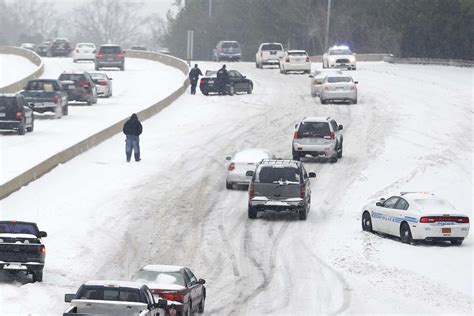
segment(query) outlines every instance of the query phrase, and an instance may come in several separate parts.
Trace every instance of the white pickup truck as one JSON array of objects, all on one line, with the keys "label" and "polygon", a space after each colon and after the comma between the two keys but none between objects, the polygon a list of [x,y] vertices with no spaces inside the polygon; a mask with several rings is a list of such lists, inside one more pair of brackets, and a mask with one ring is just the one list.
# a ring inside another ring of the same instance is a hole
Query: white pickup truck
[{"label": "white pickup truck", "polygon": [[256,54],[256,67],[262,69],[264,65],[280,65],[281,60],[285,57],[285,52],[282,43],[262,43],[259,47],[258,51]]},{"label": "white pickup truck", "polygon": [[65,294],[65,302],[71,303],[62,316],[93,315],[105,315],[136,316],[163,316],[166,314],[167,300],[160,300],[156,302],[150,290],[147,286],[138,283],[122,281],[90,281],[83,284],[79,289],[76,294]]}]

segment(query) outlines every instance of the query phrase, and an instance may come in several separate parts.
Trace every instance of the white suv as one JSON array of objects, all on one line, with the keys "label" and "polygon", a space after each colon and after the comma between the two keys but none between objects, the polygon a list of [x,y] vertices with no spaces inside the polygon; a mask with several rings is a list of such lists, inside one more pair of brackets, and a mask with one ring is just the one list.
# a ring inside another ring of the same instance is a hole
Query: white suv
[{"label": "white suv", "polygon": [[73,52],[73,62],[75,62],[85,60],[93,61],[95,60],[96,48],[95,44],[91,43],[78,43],[75,48]]},{"label": "white suv", "polygon": [[259,48],[256,54],[256,67],[262,69],[264,65],[280,65],[280,61],[285,57],[285,54],[283,46],[281,43],[262,43]]},{"label": "white suv", "polygon": [[324,156],[329,158],[331,162],[337,162],[338,158],[342,158],[343,144],[342,125],[338,125],[334,119],[330,117],[306,117],[299,123],[295,125],[294,137],[292,145],[292,150],[293,160],[299,160],[306,157],[308,155],[315,157]]},{"label": "white suv", "polygon": [[347,46],[332,46],[323,56],[323,68],[345,68],[348,70],[356,70],[356,57]]}]

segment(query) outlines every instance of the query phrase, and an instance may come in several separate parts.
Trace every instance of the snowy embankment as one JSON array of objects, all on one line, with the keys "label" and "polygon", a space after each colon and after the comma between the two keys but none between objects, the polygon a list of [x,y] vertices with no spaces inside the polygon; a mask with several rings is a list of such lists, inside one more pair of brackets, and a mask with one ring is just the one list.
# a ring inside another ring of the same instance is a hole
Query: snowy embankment
[{"label": "snowy embankment", "polygon": [[10,54],[0,54],[0,88],[1,88],[16,82],[32,74],[39,66],[36,65],[26,58],[21,56]]},{"label": "snowy embankment", "polygon": [[[5,134],[0,136],[0,140],[2,148],[0,183],[4,183],[55,154],[75,144],[109,126],[165,98],[181,86],[185,78],[182,72],[172,67],[154,61],[132,58],[126,58],[126,71],[109,70],[105,71],[113,80],[113,95],[110,99],[99,98],[98,103],[92,106],[88,106],[84,103],[69,103],[69,115],[58,120],[52,119],[52,115],[47,114],[41,115],[35,114],[35,131],[19,138],[16,134]],[[73,63],[71,58],[44,58],[45,70],[42,78],[58,78],[63,71],[79,70],[88,71],[94,71],[94,63]]]},{"label": "snowy embankment", "polygon": [[[322,105],[310,96],[309,79],[302,75],[280,75],[277,69],[255,69],[253,63],[228,64],[229,69],[235,68],[254,81],[254,94],[229,97],[184,95],[171,106],[144,123],[144,133],[141,139],[143,161],[139,163],[125,163],[123,136],[118,135],[63,165],[0,202],[1,218],[36,221],[46,231],[47,259],[43,284],[30,284],[28,278],[16,278],[0,273],[0,313],[27,313],[60,314],[68,304],[62,303],[64,293],[75,291],[82,282],[92,279],[127,279],[142,265],[150,263],[176,264],[190,266],[197,276],[207,280],[206,314],[250,314],[397,313],[412,314],[440,312],[470,314],[473,306],[473,234],[459,247],[432,245],[410,246],[396,240],[362,232],[360,222],[361,207],[369,200],[382,194],[404,190],[435,191],[472,217],[472,70],[434,66],[391,65],[382,63],[360,63],[356,72],[350,72],[359,83],[359,105]],[[318,173],[312,184],[312,208],[307,221],[299,221],[290,214],[264,214],[251,221],[247,218],[247,192],[225,189],[225,157],[240,149],[251,147],[268,148],[281,157],[291,157],[292,127],[301,117],[328,114],[344,125],[344,157],[335,164],[307,161],[305,167]],[[219,68],[217,63],[201,63],[201,70]]]}]

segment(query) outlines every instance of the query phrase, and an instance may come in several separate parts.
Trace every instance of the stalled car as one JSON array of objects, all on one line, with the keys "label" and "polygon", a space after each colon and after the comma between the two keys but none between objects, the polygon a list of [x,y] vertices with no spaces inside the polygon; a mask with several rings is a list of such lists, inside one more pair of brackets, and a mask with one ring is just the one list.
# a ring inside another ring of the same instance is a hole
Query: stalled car
[{"label": "stalled car", "polygon": [[418,241],[448,241],[455,245],[461,245],[463,241],[468,235],[470,228],[470,221],[468,216],[464,213],[459,211],[448,201],[431,193],[425,192],[401,192],[401,193],[377,200],[369,203],[362,209],[362,230],[369,232],[376,232],[399,237],[403,243],[412,243]]},{"label": "stalled car", "polygon": [[73,62],[82,61],[95,61],[96,46],[92,43],[78,43],[73,51]]},{"label": "stalled car", "polygon": [[286,54],[280,63],[280,73],[285,74],[289,72],[294,72],[311,73],[311,62],[309,56],[305,50],[290,50],[284,53]]},{"label": "stalled car", "polygon": [[[242,92],[244,93],[251,94],[253,91],[253,81],[247,78],[238,71],[234,70],[229,70],[228,73],[229,78],[229,82],[225,88],[225,93],[231,95]],[[211,93],[219,93],[219,88],[217,85],[217,74],[213,72],[206,71],[206,76],[201,77],[199,85],[200,89],[203,94],[207,96]]]},{"label": "stalled car", "polygon": [[88,72],[64,72],[58,77],[61,84],[66,91],[67,92],[69,101],[74,101],[85,102],[90,105],[97,103],[97,89],[95,84],[92,78]]},{"label": "stalled car", "polygon": [[18,133],[18,135],[25,135],[26,132],[32,132],[34,128],[34,117],[32,108],[27,103],[23,95],[19,94],[0,94],[0,131],[13,131]]},{"label": "stalled car", "polygon": [[41,44],[36,47],[36,52],[39,56],[43,57],[47,57],[49,53],[49,46],[45,44]]},{"label": "stalled car", "polygon": [[113,79],[109,77],[106,73],[103,73],[91,72],[90,75],[96,86],[97,90],[97,94],[98,96],[102,96],[106,98],[108,98],[112,96],[112,81]]},{"label": "stalled car", "polygon": [[235,185],[247,185],[250,183],[251,177],[246,175],[247,171],[254,171],[256,167],[259,162],[265,159],[276,159],[275,155],[269,151],[265,149],[245,149],[234,154],[233,157],[225,157],[228,162],[227,168],[226,185],[226,189],[233,189]]},{"label": "stalled car", "polygon": [[51,112],[55,114],[55,117],[60,118],[64,115],[68,115],[68,94],[62,86],[59,80],[49,79],[34,79],[28,81],[27,85],[21,93],[24,96],[26,101],[36,113],[40,113]]},{"label": "stalled car", "polygon": [[354,81],[352,77],[348,75],[342,74],[331,74],[325,78],[321,87],[320,94],[320,100],[321,104],[325,104],[331,102],[338,101],[343,102],[347,102],[350,104],[357,104],[358,100],[357,85],[359,81]]},{"label": "stalled car", "polygon": [[219,62],[224,60],[235,61],[240,61],[242,57],[242,55],[240,45],[237,41],[220,41],[213,50],[212,56],[212,60],[215,61]]},{"label": "stalled car", "polygon": [[320,96],[321,92],[321,88],[323,83],[325,79],[328,75],[341,74],[343,72],[339,69],[326,69],[324,70],[316,70],[313,74],[309,75],[311,86],[311,96],[314,97]]},{"label": "stalled car", "polygon": [[111,44],[105,44],[100,47],[95,56],[95,70],[99,70],[100,68],[107,67],[112,67],[119,68],[122,72],[125,68],[125,53],[119,45]]}]

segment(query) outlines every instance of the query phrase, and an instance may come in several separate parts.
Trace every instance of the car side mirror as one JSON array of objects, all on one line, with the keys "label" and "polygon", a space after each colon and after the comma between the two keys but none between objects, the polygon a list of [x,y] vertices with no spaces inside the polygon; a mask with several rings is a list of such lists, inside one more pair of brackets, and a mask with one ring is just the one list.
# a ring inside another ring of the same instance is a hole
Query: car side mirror
[{"label": "car side mirror", "polygon": [[354,81],[355,84],[358,84],[358,81]]},{"label": "car side mirror", "polygon": [[40,231],[39,234],[39,236],[43,238],[46,237],[47,237],[47,233],[44,231]]},{"label": "car side mirror", "polygon": [[203,279],[199,279],[198,282],[198,284],[204,284],[207,282]]},{"label": "car side mirror", "polygon": [[225,159],[228,161],[232,160],[231,159],[230,155],[229,157],[228,155]]},{"label": "car side mirror", "polygon": [[69,303],[75,298],[75,294],[65,294],[64,301],[68,303]]},{"label": "car side mirror", "polygon": [[249,177],[253,177],[254,173],[255,172],[250,170],[246,172],[246,176]]},{"label": "car side mirror", "polygon": [[343,125],[339,125],[338,128],[339,130],[343,130]]},{"label": "car side mirror", "polygon": [[298,124],[295,124],[295,129],[299,128],[298,127]]},{"label": "car side mirror", "polygon": [[241,77],[244,79],[247,77],[245,76]]},{"label": "car side mirror", "polygon": [[309,172],[308,174],[309,178],[316,178],[316,173],[314,172]]},{"label": "car side mirror", "polygon": [[155,307],[159,308],[163,308],[163,309],[167,307],[168,303],[169,302],[165,299],[159,299],[157,303],[155,303]]},{"label": "car side mirror", "polygon": [[382,207],[383,206],[383,202],[379,201],[377,203],[376,201],[376,206]]},{"label": "car side mirror", "polygon": [[310,75],[307,77],[311,78],[314,78],[314,75]]}]

